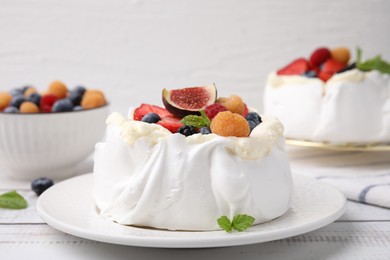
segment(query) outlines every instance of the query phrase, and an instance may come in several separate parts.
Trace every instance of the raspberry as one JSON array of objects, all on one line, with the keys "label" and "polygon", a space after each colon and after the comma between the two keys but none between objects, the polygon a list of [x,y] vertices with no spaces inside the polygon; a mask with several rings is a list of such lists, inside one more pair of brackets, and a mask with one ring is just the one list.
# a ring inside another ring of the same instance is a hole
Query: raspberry
[{"label": "raspberry", "polygon": [[239,114],[228,111],[224,111],[217,114],[211,122],[210,128],[212,132],[221,136],[225,136],[248,137],[250,133],[250,128],[248,123],[244,117]]},{"label": "raspberry", "polygon": [[49,88],[47,93],[55,96],[59,99],[62,99],[66,97],[68,91],[66,86],[63,82],[59,81],[54,81],[50,83]]},{"label": "raspberry", "polygon": [[37,113],[39,112],[39,108],[35,103],[28,101],[24,102],[23,102],[20,107],[20,113]]},{"label": "raspberry", "polygon": [[326,48],[322,47],[317,49],[311,54],[310,59],[311,66],[318,67],[331,57],[331,54],[328,48]]},{"label": "raspberry", "polygon": [[228,98],[222,98],[224,97],[218,98],[217,103],[218,103],[226,107],[227,110],[233,113],[236,113],[242,115],[245,109],[245,105],[240,97],[236,95],[232,95]]},{"label": "raspberry", "polygon": [[55,96],[50,94],[46,94],[41,97],[40,104],[40,108],[42,112],[51,112],[51,111],[53,104],[59,99]]},{"label": "raspberry", "polygon": [[227,111],[227,108],[224,106],[218,103],[215,103],[210,105],[206,107],[205,108],[205,113],[210,120],[211,120],[220,112]]}]

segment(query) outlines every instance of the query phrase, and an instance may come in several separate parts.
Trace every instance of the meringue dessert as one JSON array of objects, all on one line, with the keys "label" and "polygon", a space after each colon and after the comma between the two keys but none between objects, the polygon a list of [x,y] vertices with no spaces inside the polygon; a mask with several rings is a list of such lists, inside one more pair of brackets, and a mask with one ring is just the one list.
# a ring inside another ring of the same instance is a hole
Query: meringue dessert
[{"label": "meringue dessert", "polygon": [[[286,138],[338,144],[363,144],[390,143],[390,80],[389,73],[390,65],[378,57],[365,62],[360,62],[360,53],[356,63],[348,64],[349,54],[345,55],[348,59],[344,58],[344,63],[333,54],[332,50],[325,51],[326,48],[320,48],[313,53],[309,61],[298,59],[284,68],[276,72],[272,72],[268,77],[264,95],[264,113],[276,115],[285,127],[285,134]],[[376,69],[374,62],[383,64]],[[317,55],[319,50],[321,55]]]},{"label": "meringue dessert", "polygon": [[[281,216],[289,209],[293,191],[293,186],[289,162],[284,147],[283,126],[275,117],[260,115],[254,112],[248,112],[245,105],[240,114],[229,111],[226,107],[231,108],[227,101],[235,100],[236,105],[238,96],[223,99],[214,97],[202,105],[198,105],[199,112],[192,107],[189,115],[180,118],[177,111],[172,114],[167,108],[144,104],[134,109],[126,117],[118,113],[113,113],[108,117],[106,141],[96,144],[94,159],[94,196],[100,216],[120,224],[170,230],[209,231],[222,229],[217,221],[222,215],[232,219],[237,215],[244,214],[253,218],[253,224],[260,224]],[[197,96],[199,86],[179,93],[190,92],[192,96]],[[175,100],[176,93],[171,92],[170,101]],[[186,108],[180,104],[180,116]],[[233,128],[225,124],[233,124]]]}]

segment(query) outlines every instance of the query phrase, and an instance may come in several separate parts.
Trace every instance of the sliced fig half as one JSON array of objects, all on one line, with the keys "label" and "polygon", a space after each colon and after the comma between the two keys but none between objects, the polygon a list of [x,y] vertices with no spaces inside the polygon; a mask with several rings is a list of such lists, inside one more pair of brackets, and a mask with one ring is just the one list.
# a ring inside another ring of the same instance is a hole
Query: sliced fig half
[{"label": "sliced fig half", "polygon": [[215,103],[217,96],[217,92],[216,88],[214,84],[207,86],[187,87],[189,88],[177,89],[171,90],[163,89],[162,93],[162,97],[163,103],[166,109],[175,116],[181,118],[187,115],[191,114],[200,115],[199,111],[204,109],[208,105]]}]

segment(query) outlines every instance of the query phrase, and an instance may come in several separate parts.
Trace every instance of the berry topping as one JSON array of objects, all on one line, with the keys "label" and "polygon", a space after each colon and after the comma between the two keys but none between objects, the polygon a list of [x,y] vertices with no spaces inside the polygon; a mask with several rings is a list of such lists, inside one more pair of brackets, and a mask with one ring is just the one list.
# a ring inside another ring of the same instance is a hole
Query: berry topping
[{"label": "berry topping", "polygon": [[228,111],[242,115],[244,111],[245,107],[245,105],[241,98],[242,97],[240,97],[236,95],[232,95],[228,98],[223,98],[225,97],[218,98],[217,103],[218,103],[224,106]]},{"label": "berry topping", "polygon": [[68,99],[62,99],[55,102],[52,107],[52,112],[63,112],[72,111],[74,106],[73,106],[72,102]]},{"label": "berry topping", "polygon": [[41,195],[42,193],[54,184],[52,180],[48,178],[42,177],[40,178],[38,178],[32,181],[31,186],[32,190],[36,193],[37,196]]},{"label": "berry topping", "polygon": [[19,110],[20,110],[20,113],[39,113],[39,108],[35,103],[28,101],[22,103]]},{"label": "berry topping", "polygon": [[14,96],[12,100],[11,101],[10,106],[11,106],[15,107],[19,109],[20,106],[25,100],[26,99],[22,96]]},{"label": "berry topping", "polygon": [[12,106],[8,106],[10,107],[5,108],[3,112],[8,113],[19,113],[19,112],[18,108]]},{"label": "berry topping", "polygon": [[81,111],[84,109],[80,106],[74,106],[73,109],[73,111]]},{"label": "berry topping", "polygon": [[33,93],[27,97],[27,101],[28,101],[35,103],[38,107],[40,104],[41,97],[40,94],[36,93]]},{"label": "berry topping", "polygon": [[318,76],[321,79],[326,82],[328,80],[336,73],[344,68],[345,66],[344,64],[332,59],[328,59],[323,65],[321,71]]},{"label": "berry topping", "polygon": [[8,93],[6,92],[0,92],[0,111],[2,111],[7,107],[9,106],[11,102],[13,97]]},{"label": "berry topping", "polygon": [[302,75],[309,78],[316,78],[317,76],[317,72],[313,70],[308,70],[310,71],[307,71],[304,73]]},{"label": "berry topping", "polygon": [[223,111],[227,111],[227,108],[224,106],[218,103],[215,103],[210,105],[205,108],[205,113],[210,120],[212,120],[218,113]]},{"label": "berry topping", "polygon": [[142,121],[148,123],[156,123],[161,120],[160,116],[158,114],[151,112],[147,114],[142,118],[141,122]]},{"label": "berry topping", "polygon": [[351,70],[356,68],[356,63],[353,63],[349,65],[344,67],[343,69],[339,70],[336,74]]},{"label": "berry topping", "polygon": [[254,112],[250,112],[250,114],[249,112],[245,118],[248,121],[252,121],[256,123],[257,125],[261,123],[262,121],[262,120],[258,113]]},{"label": "berry topping", "polygon": [[63,82],[59,81],[54,81],[50,83],[47,94],[51,94],[55,96],[59,99],[62,99],[66,97],[68,91],[66,86]]},{"label": "berry topping", "polygon": [[40,103],[40,107],[42,112],[51,112],[53,104],[59,99],[55,96],[50,94],[46,94],[41,97]]},{"label": "berry topping", "polygon": [[166,116],[156,123],[158,124],[169,130],[169,131],[173,133],[177,133],[179,128],[183,126],[183,125],[180,121],[180,119],[175,117],[173,115],[169,116]]},{"label": "berry topping", "polygon": [[86,92],[86,88],[82,86],[78,86],[74,88],[71,92],[76,92],[82,95]]},{"label": "berry topping", "polygon": [[155,113],[161,117],[159,118],[165,118],[163,117],[171,116],[172,118],[172,114],[169,111],[164,108],[158,106],[146,104],[141,104],[141,106],[140,106],[134,110],[133,120],[141,121],[143,117],[147,114],[151,112]]},{"label": "berry topping", "polygon": [[217,114],[211,122],[210,128],[212,132],[221,136],[225,136],[248,137],[250,132],[250,128],[248,123],[244,117],[239,114],[228,111],[224,111]]},{"label": "berry topping", "polygon": [[337,48],[331,49],[331,58],[345,65],[347,65],[350,59],[351,55],[349,49],[345,47],[341,47]]},{"label": "berry topping", "polygon": [[255,123],[257,122],[251,121],[247,121],[250,128],[250,132],[254,131],[253,130],[258,124]]},{"label": "berry topping", "polygon": [[245,116],[248,114],[248,111],[249,113],[247,105],[244,103],[244,112],[243,110],[242,116],[246,117]]},{"label": "berry topping", "polygon": [[211,129],[208,127],[202,127],[199,129],[199,133],[204,134],[204,135],[207,134],[211,134]]},{"label": "berry topping", "polygon": [[28,97],[34,93],[37,93],[37,90],[33,87],[29,86],[27,86],[23,88],[27,88],[23,91],[25,97]]},{"label": "berry topping", "polygon": [[310,67],[309,63],[306,59],[302,58],[300,58],[293,61],[293,62],[289,64],[285,67],[277,71],[277,75],[300,75],[307,71]]},{"label": "berry topping", "polygon": [[81,102],[83,95],[78,92],[74,91],[73,91],[69,94],[68,98],[72,103],[74,106],[78,106],[82,103]]},{"label": "berry topping", "polygon": [[188,136],[192,135],[196,133],[196,128],[192,126],[184,125],[185,126],[181,126],[178,130],[178,134],[179,133],[183,135]]},{"label": "berry topping", "polygon": [[14,88],[16,89],[13,89],[10,91],[10,95],[14,97],[19,96],[23,96],[23,90],[18,88]]},{"label": "berry topping", "polygon": [[162,93],[162,97],[163,103],[167,110],[175,116],[181,118],[187,115],[191,114],[200,115],[199,110],[204,110],[206,106],[215,103],[216,98],[217,94],[216,88],[214,84],[207,86],[192,87],[180,89],[171,90],[163,89]]},{"label": "berry topping", "polygon": [[99,90],[86,90],[81,101],[81,106],[85,109],[89,109],[99,107],[105,105],[106,103],[105,97],[103,93]]},{"label": "berry topping", "polygon": [[318,67],[327,60],[331,57],[331,53],[328,48],[326,48],[322,47],[317,49],[311,54],[310,59],[310,64],[315,67]]}]

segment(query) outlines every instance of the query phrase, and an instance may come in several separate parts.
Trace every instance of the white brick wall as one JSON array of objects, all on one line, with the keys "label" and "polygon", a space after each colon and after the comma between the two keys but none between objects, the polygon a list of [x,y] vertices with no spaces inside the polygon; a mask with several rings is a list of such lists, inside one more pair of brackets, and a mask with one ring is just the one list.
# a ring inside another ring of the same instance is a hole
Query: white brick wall
[{"label": "white brick wall", "polygon": [[112,110],[127,111],[128,106],[146,102],[160,104],[160,92],[163,87],[174,88],[215,82],[221,95],[240,94],[252,107],[261,108],[262,89],[268,72],[285,64],[298,56],[308,56],[313,49],[321,45],[336,46],[347,46],[353,49],[358,45],[363,48],[365,58],[381,53],[386,59],[390,61],[390,0],[357,1],[351,0],[306,1],[302,0],[279,1],[259,0],[170,0],[159,1],[147,0],[83,0],[68,0],[64,1],[50,0],[0,0],[0,91],[30,83],[43,90],[52,79],[60,79],[72,86],[78,84],[105,90],[112,104]]}]

